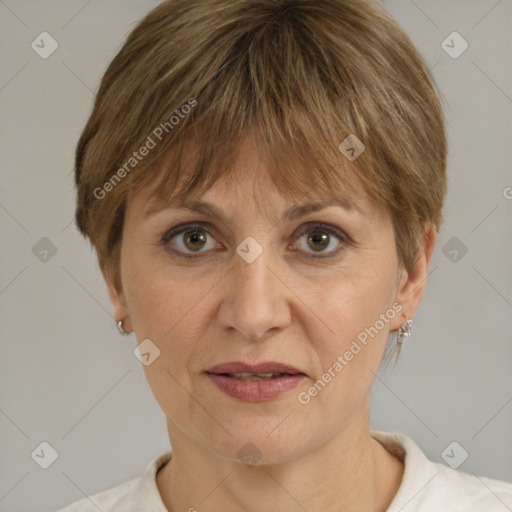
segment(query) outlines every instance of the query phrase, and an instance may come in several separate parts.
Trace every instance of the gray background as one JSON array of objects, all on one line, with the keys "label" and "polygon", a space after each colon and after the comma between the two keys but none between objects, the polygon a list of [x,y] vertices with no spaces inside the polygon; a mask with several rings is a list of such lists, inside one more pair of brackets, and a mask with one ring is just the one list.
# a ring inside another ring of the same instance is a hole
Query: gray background
[{"label": "gray background", "polygon": [[[89,114],[100,77],[136,21],[158,2],[147,0],[50,0],[0,0],[2,64],[0,81],[2,176],[0,215],[3,246],[0,282],[1,333],[0,384],[0,511],[51,510],[141,474],[151,458],[169,448],[164,417],[150,391],[138,360],[134,357],[135,337],[122,338],[116,331],[107,292],[92,251],[74,227],[73,154],[77,139]],[[401,431],[413,437],[431,459],[443,462],[441,454],[453,440],[460,444],[449,455],[459,461],[466,450],[470,456],[458,469],[512,482],[512,251],[511,236],[512,200],[511,145],[512,139],[511,0],[391,0],[382,2],[406,30],[432,66],[446,109],[450,147],[449,187],[444,224],[432,263],[426,296],[397,367],[380,374],[374,386],[373,429]],[[440,43],[455,30],[470,44],[468,50],[455,60],[444,51]],[[35,463],[30,454],[45,440],[58,451],[58,459],[46,470]],[[45,30],[60,44],[51,56],[43,60],[30,45]],[[508,509],[497,500],[495,510]]]}]

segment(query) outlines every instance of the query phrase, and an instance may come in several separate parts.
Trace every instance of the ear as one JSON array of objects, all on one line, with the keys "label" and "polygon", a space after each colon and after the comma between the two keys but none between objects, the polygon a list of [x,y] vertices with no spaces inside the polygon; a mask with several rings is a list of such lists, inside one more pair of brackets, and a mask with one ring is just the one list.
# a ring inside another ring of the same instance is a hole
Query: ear
[{"label": "ear", "polygon": [[118,290],[116,286],[111,272],[106,267],[104,264],[100,263],[100,268],[106,284],[108,292],[113,308],[114,317],[117,323],[119,320],[123,320],[123,327],[127,332],[131,332],[133,329],[130,316],[130,311],[126,302],[125,296],[122,290]]},{"label": "ear", "polygon": [[401,274],[397,292],[396,301],[402,305],[402,311],[390,323],[391,330],[396,330],[402,325],[406,318],[408,321],[414,317],[423,297],[426,287],[429,265],[431,258],[437,239],[438,234],[435,226],[428,224],[425,229],[420,251],[412,269],[409,272],[403,268]]}]

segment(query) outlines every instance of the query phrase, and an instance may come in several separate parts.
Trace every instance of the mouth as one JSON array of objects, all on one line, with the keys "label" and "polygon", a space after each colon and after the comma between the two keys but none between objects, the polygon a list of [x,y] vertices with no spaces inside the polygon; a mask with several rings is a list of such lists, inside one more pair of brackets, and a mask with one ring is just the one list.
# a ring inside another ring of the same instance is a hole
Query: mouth
[{"label": "mouth", "polygon": [[230,362],[217,365],[207,370],[206,373],[221,375],[237,378],[244,380],[249,379],[259,379],[261,380],[277,378],[288,375],[305,375],[301,370],[289,365],[277,362],[265,362],[253,365],[241,362]]},{"label": "mouth", "polygon": [[215,366],[205,372],[209,378],[221,391],[230,396],[237,399],[252,402],[267,401],[278,397],[294,388],[307,376],[299,369],[281,363],[269,362],[253,365],[240,362],[232,362]]},{"label": "mouth", "polygon": [[223,376],[242,380],[247,382],[254,381],[258,381],[274,379],[283,377],[284,376],[288,376],[292,374],[285,373],[269,372],[267,373],[260,373],[256,374],[252,373],[222,373],[216,375],[223,375]]}]

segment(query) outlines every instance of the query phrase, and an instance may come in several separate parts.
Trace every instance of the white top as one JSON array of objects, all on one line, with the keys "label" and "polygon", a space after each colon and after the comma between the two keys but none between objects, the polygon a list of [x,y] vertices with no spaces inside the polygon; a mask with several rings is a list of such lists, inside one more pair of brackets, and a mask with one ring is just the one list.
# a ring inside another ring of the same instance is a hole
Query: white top
[{"label": "white top", "polygon": [[[415,442],[405,434],[372,431],[371,436],[383,444],[389,452],[397,456],[404,462],[405,470],[401,484],[387,512],[506,512],[512,510],[512,484],[483,477],[478,477],[429,460]],[[56,512],[98,512],[98,508],[103,512],[168,512],[163,503],[156,484],[156,473],[171,457],[171,450],[156,457],[151,461],[141,477],[135,478],[112,488],[78,501]]]}]

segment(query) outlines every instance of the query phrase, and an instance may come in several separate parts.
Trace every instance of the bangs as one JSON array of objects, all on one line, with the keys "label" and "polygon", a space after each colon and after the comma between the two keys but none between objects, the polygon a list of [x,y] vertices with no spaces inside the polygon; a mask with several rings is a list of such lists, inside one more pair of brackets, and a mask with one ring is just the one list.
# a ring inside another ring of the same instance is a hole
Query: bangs
[{"label": "bangs", "polygon": [[[216,182],[238,183],[240,171],[236,164],[241,161],[241,149],[246,136],[250,137],[256,148],[261,165],[256,172],[268,173],[279,194],[289,201],[298,202],[307,197],[320,197],[324,199],[332,199],[340,196],[349,199],[359,196],[363,188],[355,166],[351,163],[342,161],[343,157],[337,148],[329,154],[326,149],[318,146],[308,147],[309,138],[305,138],[303,144],[294,148],[294,143],[300,142],[295,129],[281,145],[275,144],[276,138],[267,132],[263,133],[257,127],[229,140],[223,135],[217,140],[212,140],[211,136],[203,138],[194,137],[178,143],[157,168],[143,174],[142,181],[131,190],[132,195],[144,187],[151,189],[148,197],[154,209],[158,209],[173,201],[199,200]],[[255,193],[253,197],[259,207],[264,207],[258,201],[260,196]]]},{"label": "bangs", "polygon": [[[369,151],[364,151],[354,163],[343,155],[337,147],[351,134],[364,142],[372,121],[382,114],[371,110],[372,101],[365,103],[368,109],[364,117],[359,111],[350,71],[332,66],[337,59],[327,57],[321,41],[315,40],[297,19],[280,20],[280,25],[258,24],[249,32],[242,34],[222,61],[205,62],[201,72],[195,71],[193,98],[197,101],[197,106],[161,140],[158,151],[159,159],[149,162],[132,177],[131,193],[144,186],[152,189],[151,198],[159,205],[174,199],[198,198],[220,179],[235,180],[235,168],[243,141],[248,136],[253,140],[263,165],[282,196],[297,201],[309,193],[331,198],[341,193],[346,196],[361,192],[362,187],[370,197],[382,199],[382,187],[378,177],[371,172],[376,166]],[[168,113],[180,106],[173,96],[174,105],[169,105],[169,98],[162,98],[159,109],[160,117],[152,120],[143,137],[154,127],[169,119]],[[357,101],[369,93],[362,84]],[[184,71],[190,77],[194,72],[193,68]],[[186,104],[184,92],[180,104]],[[146,111],[155,112],[154,106]]]}]

